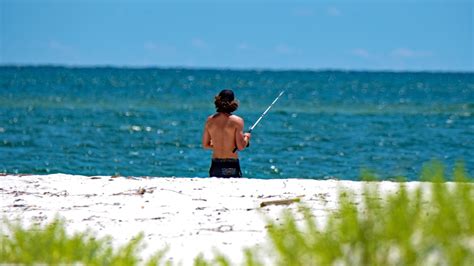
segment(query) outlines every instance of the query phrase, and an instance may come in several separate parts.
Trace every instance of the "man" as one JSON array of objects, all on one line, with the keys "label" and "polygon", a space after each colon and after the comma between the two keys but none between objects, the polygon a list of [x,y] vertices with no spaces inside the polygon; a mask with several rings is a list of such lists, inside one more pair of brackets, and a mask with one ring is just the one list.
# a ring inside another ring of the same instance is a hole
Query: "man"
[{"label": "man", "polygon": [[211,167],[209,173],[210,177],[241,177],[242,175],[237,152],[234,152],[235,148],[242,151],[248,144],[251,137],[251,133],[243,133],[244,125],[243,119],[231,113],[238,109],[238,103],[234,98],[234,94],[232,90],[222,90],[215,98],[215,105],[217,113],[208,117],[204,129],[202,141],[203,148],[213,150]]}]

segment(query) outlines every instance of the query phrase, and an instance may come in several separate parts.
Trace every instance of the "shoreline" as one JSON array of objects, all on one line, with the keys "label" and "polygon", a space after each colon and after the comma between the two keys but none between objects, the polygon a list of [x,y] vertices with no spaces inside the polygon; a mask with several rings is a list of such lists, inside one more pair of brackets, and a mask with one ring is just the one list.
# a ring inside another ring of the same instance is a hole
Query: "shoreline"
[{"label": "shoreline", "polygon": [[[50,175],[0,175],[2,216],[9,221],[19,220],[26,225],[33,223],[45,224],[58,216],[65,220],[68,233],[90,229],[99,237],[110,235],[113,239],[113,246],[122,245],[143,231],[146,246],[140,254],[144,260],[157,251],[169,246],[165,258],[177,263],[190,264],[200,252],[207,258],[211,258],[218,251],[227,256],[234,264],[243,260],[243,249],[257,246],[267,247],[266,218],[277,219],[285,209],[296,210],[299,205],[290,201],[295,199],[310,208],[319,225],[323,225],[328,215],[338,207],[338,193],[343,189],[348,189],[355,193],[355,200],[360,201],[364,181],[293,179],[257,179],[237,178],[233,179],[211,178],[131,178],[108,176],[86,176],[59,174]],[[399,182],[387,181],[378,181],[380,191],[384,194],[394,191],[399,187]],[[289,204],[277,205],[272,203],[262,207],[264,202],[279,202],[282,200],[290,200]],[[405,182],[408,188],[419,186],[419,181]]]}]

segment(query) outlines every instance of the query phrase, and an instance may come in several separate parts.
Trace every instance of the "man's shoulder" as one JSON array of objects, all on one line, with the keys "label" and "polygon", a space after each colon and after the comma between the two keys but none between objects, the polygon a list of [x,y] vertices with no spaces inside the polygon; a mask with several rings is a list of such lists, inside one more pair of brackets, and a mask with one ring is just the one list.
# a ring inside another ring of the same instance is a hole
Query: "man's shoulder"
[{"label": "man's shoulder", "polygon": [[244,120],[240,117],[236,115],[231,115],[229,118],[231,122],[231,124],[237,128],[242,128],[244,125]]},{"label": "man's shoulder", "polygon": [[236,115],[233,114],[229,116],[229,118],[237,122],[243,122],[243,119],[240,117]]}]

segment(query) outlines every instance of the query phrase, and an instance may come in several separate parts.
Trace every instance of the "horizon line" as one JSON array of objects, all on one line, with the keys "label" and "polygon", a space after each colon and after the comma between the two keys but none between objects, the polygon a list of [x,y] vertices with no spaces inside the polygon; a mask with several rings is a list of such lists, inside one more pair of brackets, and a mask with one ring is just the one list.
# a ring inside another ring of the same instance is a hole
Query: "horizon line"
[{"label": "horizon line", "polygon": [[284,68],[274,67],[276,68],[268,67],[243,67],[201,66],[186,66],[172,65],[168,66],[150,65],[125,65],[103,64],[67,64],[45,63],[38,63],[40,64],[30,63],[26,64],[22,63],[0,63],[0,68],[39,68],[44,67],[55,68],[78,69],[94,68],[107,69],[133,69],[138,70],[151,69],[174,70],[198,70],[219,71],[266,72],[362,72],[385,73],[428,73],[437,74],[435,73],[444,74],[474,74],[474,70],[416,70],[386,69],[357,69],[335,68]]}]

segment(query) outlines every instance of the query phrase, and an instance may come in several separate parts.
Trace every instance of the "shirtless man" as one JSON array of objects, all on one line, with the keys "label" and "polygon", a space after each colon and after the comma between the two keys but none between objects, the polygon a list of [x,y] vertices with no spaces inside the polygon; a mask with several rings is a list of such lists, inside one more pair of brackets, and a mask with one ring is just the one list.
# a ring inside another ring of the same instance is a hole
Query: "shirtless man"
[{"label": "shirtless man", "polygon": [[222,90],[215,98],[215,105],[217,113],[208,117],[205,126],[202,139],[203,148],[213,150],[211,167],[209,173],[211,177],[242,177],[238,156],[234,149],[243,150],[248,144],[251,137],[251,133],[243,133],[244,125],[243,119],[238,116],[232,114],[238,107],[238,102],[234,100],[234,94],[232,90]]}]

